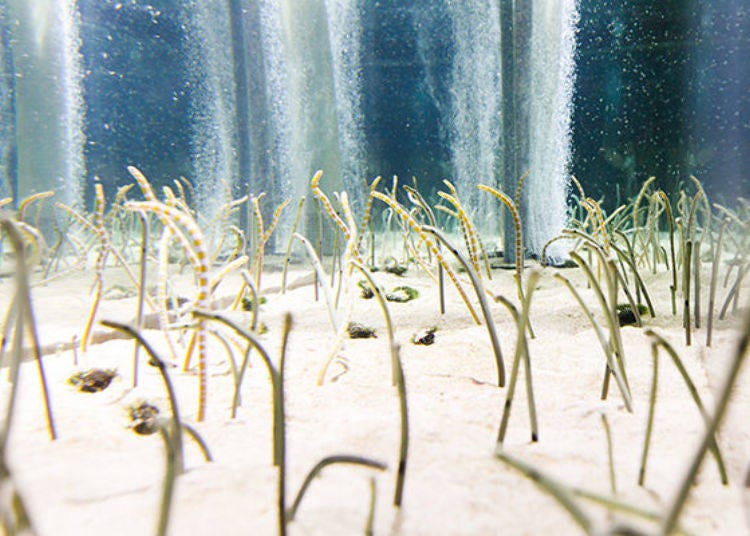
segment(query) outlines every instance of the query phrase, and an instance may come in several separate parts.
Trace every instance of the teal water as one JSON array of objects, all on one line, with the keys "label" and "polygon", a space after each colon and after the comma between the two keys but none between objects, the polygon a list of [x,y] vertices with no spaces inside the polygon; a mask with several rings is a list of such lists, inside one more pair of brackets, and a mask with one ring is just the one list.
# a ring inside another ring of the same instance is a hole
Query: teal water
[{"label": "teal water", "polygon": [[522,9],[502,0],[466,2],[414,0],[217,1],[1,0],[2,70],[0,80],[0,167],[2,194],[18,198],[53,187],[67,203],[91,206],[95,182],[103,184],[108,195],[130,181],[125,166],[138,165],[156,185],[169,185],[180,175],[194,183],[199,203],[209,214],[228,188],[236,194],[267,192],[271,207],[285,198],[306,195],[312,172],[322,168],[328,190],[347,189],[357,205],[362,203],[363,183],[381,174],[389,184],[395,174],[405,183],[416,177],[423,194],[435,203],[444,178],[456,183],[465,205],[489,232],[499,229],[495,202],[475,189],[478,182],[500,187],[512,194],[520,174],[530,171],[522,203],[530,250],[535,251],[565,224],[569,174],[577,175],[590,194],[610,210],[633,195],[645,179],[656,174],[661,188],[674,193],[694,174],[704,183],[710,198],[724,203],[749,194],[750,127],[747,55],[750,51],[747,8],[741,0],[643,2],[564,0],[530,2]]}]

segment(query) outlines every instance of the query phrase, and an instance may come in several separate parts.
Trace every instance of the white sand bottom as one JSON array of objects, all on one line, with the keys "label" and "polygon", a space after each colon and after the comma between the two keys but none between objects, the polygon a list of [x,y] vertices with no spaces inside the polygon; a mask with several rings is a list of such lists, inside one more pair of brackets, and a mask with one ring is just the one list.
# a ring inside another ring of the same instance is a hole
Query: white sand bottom
[{"label": "white sand bottom", "polygon": [[[315,380],[334,339],[323,299],[315,302],[311,285],[285,293],[267,292],[260,319],[270,328],[261,338],[273,360],[278,359],[282,314],[288,310],[294,316],[286,364],[288,495],[289,504],[308,470],[321,458],[335,454],[361,455],[388,464],[385,472],[344,465],[328,467],[311,487],[288,531],[292,534],[361,534],[367,517],[371,476],[376,482],[375,534],[422,535],[509,535],[576,534],[581,532],[566,512],[540,488],[492,455],[507,389],[496,388],[495,362],[485,326],[476,326],[453,288],[447,290],[447,314],[439,315],[436,285],[412,269],[406,279],[380,273],[374,275],[386,289],[405,283],[416,287],[422,295],[410,303],[390,305],[407,383],[410,439],[403,504],[400,510],[392,506],[399,447],[398,393],[391,384],[387,337],[377,302],[353,296],[351,318],[376,328],[378,339],[347,340],[341,352],[347,369],[334,362],[330,375],[338,378],[318,387]],[[634,413],[627,413],[613,381],[607,401],[599,399],[605,361],[601,348],[580,307],[547,268],[532,301],[531,320],[536,336],[529,344],[540,429],[539,443],[531,443],[524,383],[520,381],[505,444],[506,451],[567,484],[602,494],[610,494],[607,446],[601,415],[606,415],[612,432],[617,498],[661,514],[670,503],[705,426],[674,366],[662,352],[653,439],[644,488],[637,485],[652,373],[650,341],[638,327],[622,328],[627,370],[634,400]],[[155,531],[164,470],[164,446],[158,435],[138,436],[129,427],[127,405],[145,399],[167,413],[168,403],[158,371],[141,358],[138,388],[132,388],[132,341],[114,340],[91,346],[75,367],[71,350],[52,351],[44,359],[58,439],[49,441],[35,363],[27,360],[22,367],[19,397],[9,449],[10,465],[39,535],[145,535]],[[275,534],[277,473],[271,463],[271,399],[268,376],[257,354],[253,354],[242,392],[242,404],[235,419],[229,418],[234,381],[224,348],[212,337],[209,348],[208,409],[206,421],[195,423],[199,384],[195,373],[171,368],[184,420],[197,428],[209,446],[215,461],[205,463],[194,443],[186,441],[186,473],[177,479],[169,533],[177,535]],[[714,461],[707,457],[684,512],[683,526],[693,534],[747,534],[742,482],[750,458],[750,379],[744,370],[719,437],[731,484],[722,487]],[[716,323],[713,347],[705,348],[705,328],[695,332],[693,345],[686,348],[680,317],[671,316],[667,273],[648,278],[658,317],[644,321],[675,345],[710,412],[714,394],[736,345],[740,314]],[[42,345],[48,347],[80,335],[88,312],[90,279],[68,277],[32,290]],[[108,389],[98,394],[80,393],[65,381],[75,372],[90,367],[116,368],[119,375]],[[509,374],[516,338],[516,328],[502,304],[491,304]],[[103,301],[99,318],[130,320],[135,312],[135,298]],[[637,522],[581,500],[582,509],[601,527],[618,521]],[[512,272],[496,271],[487,285],[494,292],[515,300]],[[415,346],[409,342],[414,331],[432,326],[439,328],[433,346]],[[596,312],[600,309],[578,270],[563,270]],[[241,279],[233,276],[218,288],[218,297],[236,294]],[[0,283],[0,304],[5,311],[13,286],[9,278]],[[167,357],[163,334],[149,329],[146,337]],[[182,274],[173,281],[192,297],[191,277]],[[263,288],[279,285],[279,273],[264,275]],[[110,269],[105,288],[123,278],[116,269]],[[0,386],[0,400],[7,400],[6,367]],[[232,318],[247,323],[248,313],[232,313]],[[306,275],[298,269],[289,280]]]}]

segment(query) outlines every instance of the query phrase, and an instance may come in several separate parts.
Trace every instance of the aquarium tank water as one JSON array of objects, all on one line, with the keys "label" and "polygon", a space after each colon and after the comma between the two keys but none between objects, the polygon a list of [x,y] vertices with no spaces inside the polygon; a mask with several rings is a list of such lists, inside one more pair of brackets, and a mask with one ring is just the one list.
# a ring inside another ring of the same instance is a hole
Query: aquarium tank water
[{"label": "aquarium tank water", "polygon": [[108,199],[118,187],[131,182],[125,166],[138,166],[157,187],[183,176],[194,185],[199,208],[209,214],[229,190],[234,195],[267,193],[269,206],[307,194],[311,175],[320,168],[330,190],[344,190],[361,207],[366,183],[381,175],[389,185],[395,176],[408,185],[415,179],[422,194],[433,202],[445,179],[455,184],[472,216],[488,231],[499,231],[500,218],[489,217],[495,202],[475,188],[480,182],[512,192],[526,173],[521,201],[528,251],[534,254],[567,223],[571,175],[577,176],[589,194],[610,209],[634,195],[646,177],[657,176],[662,189],[673,193],[693,175],[702,181],[710,198],[727,203],[749,193],[750,133],[750,8],[745,0],[534,0],[527,2],[493,0],[0,0],[0,194],[18,199],[52,188],[64,203],[91,209],[95,184],[102,184]]}]

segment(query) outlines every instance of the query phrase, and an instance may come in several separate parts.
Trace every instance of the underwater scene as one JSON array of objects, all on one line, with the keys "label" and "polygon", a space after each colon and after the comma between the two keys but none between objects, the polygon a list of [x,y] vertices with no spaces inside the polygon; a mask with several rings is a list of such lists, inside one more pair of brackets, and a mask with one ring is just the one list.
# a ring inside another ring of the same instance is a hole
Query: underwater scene
[{"label": "underwater scene", "polygon": [[0,487],[0,526],[6,535],[278,534],[335,535],[749,534],[750,519],[750,373],[744,364],[750,331],[750,6],[745,0],[69,0],[0,0]]}]

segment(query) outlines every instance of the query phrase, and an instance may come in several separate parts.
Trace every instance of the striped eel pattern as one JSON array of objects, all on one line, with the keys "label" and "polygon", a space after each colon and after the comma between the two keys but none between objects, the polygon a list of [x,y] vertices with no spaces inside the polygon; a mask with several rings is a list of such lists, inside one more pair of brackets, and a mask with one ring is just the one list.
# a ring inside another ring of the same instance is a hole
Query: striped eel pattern
[{"label": "striped eel pattern", "polygon": [[481,270],[479,262],[479,242],[477,237],[478,233],[459,200],[456,191],[448,181],[443,181],[449,186],[453,193],[449,194],[438,190],[438,196],[452,204],[455,209],[455,215],[460,222],[462,233],[468,254],[470,263],[477,273],[481,278]]},{"label": "striped eel pattern", "polygon": [[[484,262],[488,278],[491,278],[491,271],[488,257],[476,226],[467,213],[460,202],[456,188],[450,181],[444,180],[445,185],[450,189],[458,217],[461,220],[466,242],[471,244],[470,252],[470,256],[478,276],[481,277],[481,271],[480,262]],[[528,173],[521,178],[521,183],[517,192],[517,199],[520,199],[520,194],[523,182]],[[517,200],[516,207],[520,206]]]},{"label": "striped eel pattern", "polygon": [[[361,246],[364,235],[364,231],[368,228],[371,218],[372,206],[374,198],[368,194],[365,206],[364,214],[359,228],[362,232],[359,234],[356,248],[357,252],[361,251]],[[375,191],[382,179],[382,177],[378,175],[369,186],[369,192]]]},{"label": "striped eel pattern", "polygon": [[[156,201],[131,202],[125,205],[132,210],[141,210],[154,213],[161,221],[170,222],[169,228],[178,227],[185,232],[176,235],[187,253],[194,270],[198,292],[195,300],[196,306],[200,309],[207,309],[209,305],[209,298],[210,290],[208,278],[208,256],[203,235],[200,229],[192,218],[175,207]],[[206,319],[199,318],[197,322],[197,330],[196,334],[198,351],[199,392],[198,421],[203,421],[205,417],[206,395]]]},{"label": "striped eel pattern", "polygon": [[310,186],[313,194],[319,201],[322,204],[328,215],[344,235],[344,238],[348,241],[350,237],[350,232],[348,227],[334,209],[329,199],[319,186],[319,183],[323,173],[321,169],[313,175]]},{"label": "striped eel pattern", "polygon": [[476,312],[467,297],[454,272],[441,253],[433,241],[426,235],[421,226],[406,209],[392,198],[376,191],[372,191],[370,195],[384,202],[405,222],[417,233],[420,238],[428,247],[437,261],[443,268],[445,272],[451,280],[468,309],[476,324],[481,324]]},{"label": "striped eel pattern", "polygon": [[17,213],[17,221],[23,221],[25,216],[25,212],[30,204],[37,201],[43,201],[48,198],[54,195],[54,191],[46,191],[33,194],[27,197],[20,202]]},{"label": "striped eel pattern", "polygon": [[86,352],[91,333],[100,301],[103,284],[103,272],[107,257],[111,249],[108,234],[104,225],[104,218],[105,202],[103,188],[98,182],[95,186],[95,231],[100,241],[100,247],[95,264],[95,271],[96,279],[94,289],[94,295],[91,306],[90,311],[81,341],[80,349],[82,353]]},{"label": "striped eel pattern", "polygon": [[609,238],[603,213],[600,204],[592,198],[589,197],[581,201],[581,205],[589,212],[592,225],[592,233],[603,245],[605,252],[609,255],[610,245]]},{"label": "striped eel pattern", "polygon": [[[319,186],[319,183],[323,173],[321,169],[314,174],[311,183],[311,189],[313,194],[323,206],[327,214],[341,231],[348,245],[352,240],[353,236],[356,231],[356,226],[349,227],[334,209],[328,197]],[[355,260],[361,261],[360,255],[358,250],[354,247],[352,254]]]},{"label": "striped eel pattern", "polygon": [[262,193],[251,198],[251,203],[256,223],[257,234],[254,263],[255,263],[255,283],[256,289],[260,290],[261,276],[265,247],[266,243],[270,240],[272,234],[279,222],[283,211],[289,203],[290,199],[285,200],[280,203],[274,211],[271,222],[266,229],[260,206],[260,201],[266,194]]},{"label": "striped eel pattern", "polygon": [[519,300],[523,302],[522,279],[524,257],[521,222],[519,212],[513,201],[504,193],[492,187],[486,185],[480,184],[478,188],[497,197],[509,210],[514,221],[515,235],[515,246],[516,252],[515,256],[516,278],[518,290]]},{"label": "striped eel pattern", "polygon": [[[168,205],[157,200],[149,183],[140,171],[130,165],[128,169],[139,184],[146,200],[140,202],[130,201],[126,203],[126,207],[132,210],[141,210],[154,213],[161,222],[174,233],[187,254],[195,273],[198,292],[195,300],[196,306],[200,309],[208,309],[209,305],[210,290],[208,276],[208,256],[205,239],[200,229],[192,217],[175,207]],[[199,403],[197,417],[198,422],[205,420],[207,389],[206,352],[207,329],[205,318],[198,318],[196,329],[196,340],[198,349]]]},{"label": "striped eel pattern", "polygon": [[[185,232],[176,235],[187,253],[194,270],[198,291],[195,302],[198,309],[208,309],[210,292],[208,276],[208,255],[203,234],[193,218],[176,208],[157,201],[149,201],[135,202],[131,201],[125,205],[132,210],[141,210],[154,213],[162,222],[170,222],[169,228],[178,227]],[[197,323],[196,339],[198,350],[199,393],[199,403],[197,421],[204,421],[205,415],[207,381],[206,366],[206,322],[205,318],[198,318]]]}]

